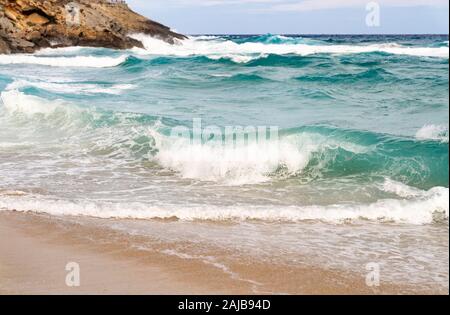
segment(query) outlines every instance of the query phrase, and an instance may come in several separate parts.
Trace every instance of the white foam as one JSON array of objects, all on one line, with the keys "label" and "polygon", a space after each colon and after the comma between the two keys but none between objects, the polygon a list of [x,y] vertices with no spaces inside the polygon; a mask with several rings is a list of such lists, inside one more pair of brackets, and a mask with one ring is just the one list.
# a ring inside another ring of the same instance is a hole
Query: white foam
[{"label": "white foam", "polygon": [[125,55],[117,57],[103,57],[87,56],[65,57],[43,57],[35,55],[0,55],[0,65],[17,64],[31,64],[48,66],[57,67],[76,67],[97,68],[101,68],[114,67],[119,65],[125,62],[128,56]]},{"label": "white foam", "polygon": [[29,147],[30,146],[36,145],[36,143],[32,142],[0,142],[0,148],[6,149],[17,148]]},{"label": "white foam", "polygon": [[185,178],[219,182],[231,185],[254,184],[269,181],[271,176],[278,171],[282,171],[284,176],[290,176],[300,173],[308,164],[313,153],[330,149],[342,148],[351,152],[365,152],[369,148],[364,148],[351,143],[335,141],[319,134],[309,133],[301,133],[265,141],[242,144],[237,143],[209,142],[205,144],[194,144],[188,139],[172,137],[165,137],[153,132],[152,136],[157,142],[158,152],[155,158],[163,167],[179,172]]},{"label": "white foam", "polygon": [[73,46],[69,47],[51,48],[44,48],[39,50],[34,54],[37,55],[64,55],[70,53],[77,53],[84,50],[88,50],[92,49],[92,48],[80,46]]},{"label": "white foam", "polygon": [[448,127],[446,126],[429,124],[431,125],[426,125],[421,128],[416,134],[416,139],[421,140],[435,140],[448,143],[449,139],[449,134]]},{"label": "white foam", "polygon": [[22,191],[8,190],[1,190],[0,188],[0,196],[23,196],[27,195],[27,193]]},{"label": "white foam", "polygon": [[174,46],[163,41],[141,34],[135,34],[131,36],[144,44],[145,50],[139,49],[133,51],[139,54],[164,55],[168,55],[185,57],[190,56],[206,56],[212,59],[228,58],[236,62],[247,62],[253,59],[265,57],[270,54],[284,55],[293,54],[303,56],[322,53],[331,54],[351,54],[377,52],[383,52],[392,54],[431,57],[449,58],[449,51],[448,47],[431,48],[432,47],[407,47],[394,44],[354,45],[313,45],[288,43],[284,44],[270,44],[250,42],[242,43],[236,43],[232,41],[215,39],[207,40],[204,38],[199,39],[194,37],[183,41],[178,41]]},{"label": "white foam", "polygon": [[146,204],[135,202],[108,202],[83,200],[71,200],[53,199],[38,195],[27,195],[23,196],[7,195],[0,196],[0,210],[13,210],[25,212],[47,213],[53,215],[87,216],[101,218],[117,218],[150,219],[158,218],[167,219],[175,217],[185,221],[200,220],[256,220],[296,222],[308,220],[314,220],[335,223],[344,223],[363,219],[378,222],[393,222],[411,224],[429,224],[434,222],[436,218],[448,220],[449,210],[449,188],[436,187],[412,199],[383,199],[371,204],[340,204],[324,206],[266,206],[244,205],[229,206],[201,205],[191,206]]},{"label": "white foam", "polygon": [[414,197],[423,196],[425,192],[421,190],[393,180],[388,178],[386,178],[381,188],[383,191],[395,194],[403,198],[407,198]]},{"label": "white foam", "polygon": [[54,92],[61,93],[86,94],[105,94],[120,95],[125,91],[130,90],[135,88],[135,86],[131,84],[114,84],[110,86],[104,86],[96,84],[81,83],[73,82],[63,82],[65,83],[57,82],[34,81],[19,79],[9,84],[6,88],[6,90],[17,90],[26,87],[32,86],[41,89]]},{"label": "white foam", "polygon": [[[148,135],[155,140],[156,155],[150,152],[148,158],[155,161],[163,167],[176,172],[183,178],[217,182],[227,185],[233,185],[254,184],[269,181],[275,176],[289,177],[299,174],[308,165],[313,154],[339,148],[355,153],[366,153],[371,147],[362,147],[349,142],[334,140],[320,134],[309,132],[302,132],[291,135],[279,137],[276,132],[271,139],[263,141],[233,142],[212,141],[201,144],[193,144],[190,139],[177,137],[165,136],[158,132],[158,125],[135,129],[136,135]],[[0,94],[4,107],[8,113],[31,116],[36,115],[48,116],[59,113],[57,122],[76,127],[79,123],[83,123],[82,115],[86,110],[61,100],[49,100],[35,96],[25,94],[17,90],[8,90]],[[103,137],[100,129],[95,144],[103,147],[114,147],[125,140],[131,139],[130,127],[121,130],[116,128],[113,134],[118,137]],[[327,155],[321,157],[321,163],[327,163]],[[117,116],[126,119],[127,114],[123,113]]]},{"label": "white foam", "polygon": [[27,95],[23,93],[16,90],[11,90],[9,91],[5,91],[0,94],[0,97],[3,103],[4,108],[10,113],[19,113],[27,115],[34,115],[38,114],[49,115],[60,109],[66,110],[66,104],[64,101],[60,100],[49,101],[45,99],[35,96]]}]

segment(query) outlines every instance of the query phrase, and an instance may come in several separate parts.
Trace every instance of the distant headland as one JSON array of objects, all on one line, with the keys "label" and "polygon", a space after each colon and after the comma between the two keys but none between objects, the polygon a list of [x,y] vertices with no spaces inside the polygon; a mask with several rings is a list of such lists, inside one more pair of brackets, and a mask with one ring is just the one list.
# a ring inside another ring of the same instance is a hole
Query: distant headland
[{"label": "distant headland", "polygon": [[161,39],[171,43],[176,39],[184,39],[185,36],[174,32],[168,27],[148,19],[132,11],[124,0],[0,0],[0,54],[17,53],[31,53],[39,49],[52,47],[87,46],[120,49],[126,49],[134,47],[143,47],[141,42],[128,36],[134,33],[144,33]]}]

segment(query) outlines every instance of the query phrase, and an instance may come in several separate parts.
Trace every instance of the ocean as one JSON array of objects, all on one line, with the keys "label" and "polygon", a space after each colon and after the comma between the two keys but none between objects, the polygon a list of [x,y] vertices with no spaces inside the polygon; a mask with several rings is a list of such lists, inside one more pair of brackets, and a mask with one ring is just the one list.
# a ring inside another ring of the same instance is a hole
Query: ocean
[{"label": "ocean", "polygon": [[[160,252],[188,259],[200,259],[238,278],[230,260],[249,256],[289,268],[303,263],[364,275],[368,263],[380,264],[385,281],[448,292],[449,198],[449,44],[447,35],[344,36],[248,35],[191,36],[188,40],[173,45],[136,33],[146,48],[122,51],[78,47],[43,50],[31,55],[0,55],[0,210],[43,214],[102,227],[158,240]],[[195,245],[179,245],[186,241]]]}]

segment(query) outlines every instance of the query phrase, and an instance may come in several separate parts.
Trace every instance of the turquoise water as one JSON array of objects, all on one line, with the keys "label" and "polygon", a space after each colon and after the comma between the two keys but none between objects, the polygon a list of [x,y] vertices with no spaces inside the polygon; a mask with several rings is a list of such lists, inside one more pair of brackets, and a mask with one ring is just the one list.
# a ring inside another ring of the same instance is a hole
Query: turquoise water
[{"label": "turquoise water", "polygon": [[[38,210],[48,211],[49,201],[75,203],[90,201],[90,206],[73,206],[77,214],[98,214],[102,216],[163,217],[175,215],[181,218],[251,218],[292,220],[313,219],[337,221],[356,218],[382,219],[415,223],[429,223],[439,212],[448,217],[448,103],[448,38],[444,36],[272,36],[200,36],[174,46],[137,34],[147,48],[126,51],[86,48],[72,48],[42,51],[34,55],[0,56],[0,88],[2,95],[0,140],[2,189],[23,191],[44,196]],[[277,127],[278,136],[267,143],[226,144],[221,136],[211,140],[204,136],[201,145],[196,145],[192,139],[170,137],[174,128],[185,127],[193,138],[195,120],[201,119],[202,128],[213,125],[223,132],[227,126]],[[27,208],[24,199],[4,201],[4,207]],[[119,213],[103,210],[112,204],[123,209]],[[149,199],[148,190],[158,192]],[[329,209],[342,209],[342,214]]]},{"label": "turquoise water", "polygon": [[[30,211],[62,216],[126,219],[178,218],[180,223],[161,226],[152,221],[121,224],[112,219],[112,226],[169,242],[189,239],[258,255],[271,253],[292,263],[305,255],[316,257],[319,264],[355,270],[376,258],[391,268],[385,271],[390,280],[448,288],[449,156],[448,152],[449,98],[448,36],[197,36],[173,46],[142,35],[134,35],[145,43],[145,48],[122,51],[78,47],[41,51],[32,55],[0,56],[0,210]],[[198,226],[198,220],[212,222],[227,220],[237,225]],[[247,132],[233,134],[230,142],[226,131],[241,128]]]}]

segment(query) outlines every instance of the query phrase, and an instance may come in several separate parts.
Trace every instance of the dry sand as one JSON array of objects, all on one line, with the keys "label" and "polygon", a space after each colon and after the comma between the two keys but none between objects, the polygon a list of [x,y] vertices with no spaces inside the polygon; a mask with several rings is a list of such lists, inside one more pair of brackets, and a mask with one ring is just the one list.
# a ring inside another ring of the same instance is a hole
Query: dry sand
[{"label": "dry sand", "polygon": [[[87,244],[76,243],[72,244],[63,239],[57,239],[57,235],[46,230],[38,231],[29,227],[9,216],[2,215],[0,222],[0,294],[173,294],[200,294],[209,292],[206,287],[197,286],[191,283],[175,279],[165,267],[145,264],[138,260],[115,256],[113,251],[109,252],[99,252]],[[70,262],[76,262],[80,265],[81,273],[81,287],[67,287],[66,282],[66,265]]]}]

